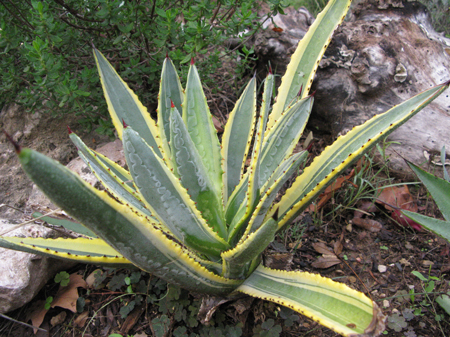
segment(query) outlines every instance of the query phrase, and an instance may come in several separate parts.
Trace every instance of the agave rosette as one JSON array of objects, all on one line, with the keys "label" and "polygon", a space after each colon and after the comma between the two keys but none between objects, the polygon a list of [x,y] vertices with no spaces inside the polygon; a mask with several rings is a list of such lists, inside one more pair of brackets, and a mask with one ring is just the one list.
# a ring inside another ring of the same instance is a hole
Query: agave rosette
[{"label": "agave rosette", "polygon": [[[157,124],[98,49],[94,53],[112,120],[123,145],[128,171],[102,155],[90,149],[72,132],[70,137],[77,147],[80,155],[104,186],[106,191],[95,189],[63,166],[32,150],[16,148],[24,170],[52,201],[92,231],[91,237],[71,239],[51,239],[3,237],[0,242],[3,247],[49,255],[83,262],[115,266],[134,266],[194,292],[218,296],[227,296],[240,292],[287,306],[313,319],[343,335],[377,335],[384,330],[382,313],[370,298],[344,285],[315,274],[274,270],[261,266],[261,254],[279,230],[293,221],[327,185],[364,152],[411,117],[448,87],[448,83],[430,89],[353,129],[324,150],[298,177],[279,202],[274,204],[275,197],[283,185],[299,168],[306,158],[307,152],[293,153],[308,119],[314,99],[308,94],[316,69],[335,29],[345,16],[350,0],[332,0],[315,21],[293,55],[278,91],[276,102],[271,106],[274,77],[270,72],[265,80],[261,107],[257,109],[256,77],[249,82],[231,113],[220,142],[214,127],[196,67],[192,61],[184,91],[176,70],[169,57],[164,60],[158,99]],[[244,165],[250,156],[250,165]]]}]

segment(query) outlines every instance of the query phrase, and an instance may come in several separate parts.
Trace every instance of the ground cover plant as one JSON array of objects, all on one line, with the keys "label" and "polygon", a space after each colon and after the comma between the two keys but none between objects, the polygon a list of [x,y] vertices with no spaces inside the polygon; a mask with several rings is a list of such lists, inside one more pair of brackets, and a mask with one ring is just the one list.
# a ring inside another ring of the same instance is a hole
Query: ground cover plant
[{"label": "ground cover plant", "polygon": [[[450,83],[441,84],[424,92],[355,128],[328,147],[298,176],[279,202],[274,203],[278,191],[305,160],[307,152],[293,153],[307,121],[314,100],[309,91],[318,64],[336,26],[342,21],[349,6],[349,1],[338,0],[330,2],[314,23],[292,57],[271,110],[273,76],[270,72],[265,81],[261,107],[257,115],[256,78],[251,79],[230,115],[220,144],[211,119],[195,65],[192,59],[185,91],[181,87],[177,72],[167,56],[162,71],[158,101],[158,124],[153,121],[135,95],[98,50],[94,51],[104,91],[114,125],[123,143],[129,172],[91,150],[70,130],[70,136],[84,159],[104,185],[107,191],[99,191],[85,183],[67,169],[44,156],[14,144],[23,168],[36,184],[59,206],[95,233],[91,238],[64,239],[2,238],[0,244],[4,247],[50,255],[77,261],[115,266],[134,266],[193,292],[224,297],[242,293],[268,300],[295,310],[344,335],[379,335],[384,329],[384,317],[376,304],[366,296],[344,285],[313,274],[282,271],[265,267],[261,263],[261,254],[279,231],[285,228],[344,170],[361,155],[444,91]],[[265,327],[271,329],[269,322]]]}]

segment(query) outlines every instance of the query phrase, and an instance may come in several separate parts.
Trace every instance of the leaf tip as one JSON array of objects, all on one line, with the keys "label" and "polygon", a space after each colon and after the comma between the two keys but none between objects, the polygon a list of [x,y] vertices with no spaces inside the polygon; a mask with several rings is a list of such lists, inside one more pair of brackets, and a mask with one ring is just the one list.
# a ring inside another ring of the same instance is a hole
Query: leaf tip
[{"label": "leaf tip", "polygon": [[125,122],[123,118],[122,121],[124,129],[126,129],[128,126]]},{"label": "leaf tip", "polygon": [[175,106],[172,100],[171,101],[171,108],[175,108]]},{"label": "leaf tip", "polygon": [[73,133],[73,132],[67,124],[67,127],[69,135]]},{"label": "leaf tip", "polygon": [[13,140],[13,139],[7,132],[3,130],[4,133],[7,138],[13,145],[15,149],[15,151],[18,155],[21,151],[21,148],[19,144]]}]

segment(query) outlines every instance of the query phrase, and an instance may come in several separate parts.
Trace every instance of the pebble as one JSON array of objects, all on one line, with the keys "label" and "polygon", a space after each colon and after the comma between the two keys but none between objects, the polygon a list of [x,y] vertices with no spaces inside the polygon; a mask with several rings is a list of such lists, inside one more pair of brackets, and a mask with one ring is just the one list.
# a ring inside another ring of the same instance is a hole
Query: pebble
[{"label": "pebble", "polygon": [[378,271],[381,273],[383,273],[387,271],[387,267],[384,265],[378,265]]},{"label": "pebble", "polygon": [[387,300],[383,300],[383,306],[384,308],[388,308],[390,305],[389,301]]}]

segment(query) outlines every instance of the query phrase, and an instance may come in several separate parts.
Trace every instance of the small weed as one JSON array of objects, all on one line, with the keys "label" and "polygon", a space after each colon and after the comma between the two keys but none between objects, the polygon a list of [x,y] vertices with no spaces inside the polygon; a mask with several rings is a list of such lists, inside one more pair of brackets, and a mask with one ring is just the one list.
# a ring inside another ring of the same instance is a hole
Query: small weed
[{"label": "small weed", "polygon": [[410,292],[410,297],[415,309],[414,310],[414,316],[422,316],[422,310],[428,310],[432,312],[434,316],[435,320],[441,331],[443,336],[446,336],[444,332],[440,323],[444,319],[444,315],[438,314],[434,303],[437,302],[439,305],[439,301],[436,301],[437,294],[441,294],[438,290],[436,293],[436,288],[439,284],[441,286],[445,283],[441,278],[434,276],[430,275],[431,267],[427,277],[418,271],[412,271],[411,273],[418,278],[421,282],[424,298],[418,303],[416,303],[416,297],[413,288]]},{"label": "small weed", "polygon": [[48,310],[51,308],[51,305],[53,301],[53,297],[51,296],[49,296],[48,298],[47,296],[44,307],[47,311]]},{"label": "small weed", "polygon": [[59,283],[62,286],[66,286],[68,285],[70,280],[70,276],[66,271],[62,271],[62,272],[57,273],[54,279],[55,283]]}]

